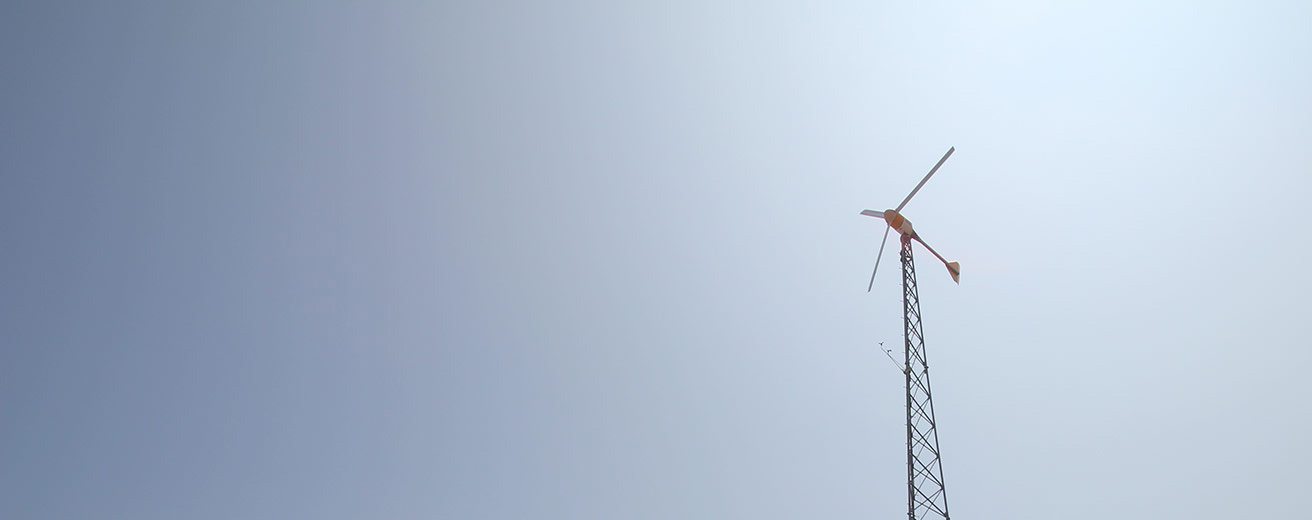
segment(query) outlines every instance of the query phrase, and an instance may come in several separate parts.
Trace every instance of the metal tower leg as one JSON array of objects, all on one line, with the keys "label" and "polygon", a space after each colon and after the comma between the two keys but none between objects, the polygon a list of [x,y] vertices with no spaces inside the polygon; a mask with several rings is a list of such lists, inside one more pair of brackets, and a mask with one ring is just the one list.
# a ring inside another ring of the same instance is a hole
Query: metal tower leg
[{"label": "metal tower leg", "polygon": [[927,356],[924,341],[915,271],[910,238],[904,234],[901,238],[901,257],[903,280],[904,333],[907,429],[908,511],[908,520],[949,519],[929,376]]}]

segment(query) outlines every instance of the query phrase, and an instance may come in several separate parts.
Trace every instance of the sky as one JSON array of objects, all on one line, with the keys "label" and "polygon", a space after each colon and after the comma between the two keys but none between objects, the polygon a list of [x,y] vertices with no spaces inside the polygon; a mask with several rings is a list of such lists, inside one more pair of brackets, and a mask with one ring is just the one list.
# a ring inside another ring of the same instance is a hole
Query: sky
[{"label": "sky", "polygon": [[963,267],[959,286],[920,248],[919,283],[950,509],[956,518],[1032,519],[1295,518],[1304,514],[1312,433],[1308,304],[1312,177],[1312,5],[1305,2],[495,2],[6,2],[0,12],[0,517],[19,519],[418,519],[900,518],[906,510],[903,379],[877,346],[902,344],[897,268],[888,256],[871,293],[865,291],[882,224],[857,212],[894,207],[951,145],[957,152],[903,211],[928,243]]}]

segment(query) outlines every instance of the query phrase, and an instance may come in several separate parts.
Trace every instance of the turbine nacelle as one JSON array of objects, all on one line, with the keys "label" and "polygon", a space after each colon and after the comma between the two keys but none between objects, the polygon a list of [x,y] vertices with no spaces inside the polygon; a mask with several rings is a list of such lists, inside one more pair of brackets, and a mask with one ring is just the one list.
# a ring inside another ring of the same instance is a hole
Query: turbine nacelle
[{"label": "turbine nacelle", "polygon": [[882,212],[867,209],[861,212],[862,215],[883,219],[889,227],[903,235],[911,236],[915,237],[915,232],[910,221],[907,219],[896,210],[892,209],[887,209]]}]

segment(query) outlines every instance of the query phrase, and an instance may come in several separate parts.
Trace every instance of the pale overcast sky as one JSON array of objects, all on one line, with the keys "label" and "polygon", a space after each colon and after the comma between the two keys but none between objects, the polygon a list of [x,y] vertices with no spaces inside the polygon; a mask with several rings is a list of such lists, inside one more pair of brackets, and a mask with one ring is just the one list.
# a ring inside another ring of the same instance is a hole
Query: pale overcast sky
[{"label": "pale overcast sky", "polygon": [[599,2],[158,2],[6,2],[0,13],[0,518],[13,519],[709,519],[906,518],[902,379],[875,344],[902,342],[895,255],[869,295],[864,291],[882,228],[858,211],[894,207],[950,145],[958,150],[904,212],[937,250],[963,264],[960,287],[921,251],[920,287],[951,510],[957,519],[1160,519],[1303,518],[1312,438],[1308,202],[1312,197],[1312,4],[1304,2]]}]

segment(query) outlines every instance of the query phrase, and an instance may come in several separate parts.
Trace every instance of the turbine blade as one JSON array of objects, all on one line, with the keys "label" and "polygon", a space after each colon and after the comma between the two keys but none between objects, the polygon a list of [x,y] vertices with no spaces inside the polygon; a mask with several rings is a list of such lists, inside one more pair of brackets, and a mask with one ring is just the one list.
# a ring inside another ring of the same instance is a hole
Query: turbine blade
[{"label": "turbine blade", "polygon": [[881,245],[868,287],[868,292],[870,292],[873,286],[873,282],[881,259],[882,259],[882,253],[885,247],[886,243],[891,227],[885,227],[885,232],[882,240],[881,241]]},{"label": "turbine blade", "polygon": [[867,209],[860,212],[861,216],[862,215],[873,217],[881,219],[884,219],[884,215],[883,212],[874,211],[874,210]]},{"label": "turbine blade", "polygon": [[900,212],[905,206],[917,193],[936,172],[951,155],[956,148],[951,147],[934,166],[929,172],[916,186],[901,203],[894,210]]}]

